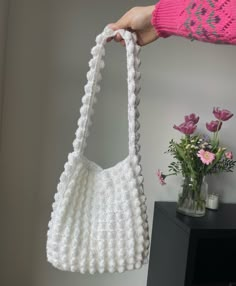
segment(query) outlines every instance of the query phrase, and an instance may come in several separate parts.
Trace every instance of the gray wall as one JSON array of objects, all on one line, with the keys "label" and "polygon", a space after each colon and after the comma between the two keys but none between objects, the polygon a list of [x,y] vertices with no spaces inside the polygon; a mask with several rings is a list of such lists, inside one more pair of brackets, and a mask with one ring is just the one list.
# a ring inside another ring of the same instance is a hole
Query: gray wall
[{"label": "gray wall", "polygon": [[3,98],[4,82],[4,77],[5,59],[6,46],[7,28],[8,8],[8,1],[6,0],[1,0],[0,3],[0,129],[1,131],[2,115]]},{"label": "gray wall", "polygon": [[[88,67],[87,63],[90,58],[90,49],[94,44],[95,36],[100,33],[106,24],[115,20],[133,5],[149,5],[152,1],[121,1],[29,0],[15,1],[11,0],[9,13],[6,63],[2,137],[2,156],[3,176],[1,194],[1,207],[3,222],[1,233],[1,257],[5,265],[1,269],[1,285],[44,286],[80,285],[87,286],[109,285],[118,286],[129,285],[144,286],[146,282],[147,266],[140,270],[123,274],[87,275],[64,273],[52,268],[46,261],[45,248],[47,226],[57,182],[73,140]],[[173,123],[181,123],[184,113],[197,112],[201,117],[200,127],[204,128],[204,122],[212,118],[211,112],[213,106],[221,106],[236,112],[236,100],[235,69],[236,65],[235,46],[217,46],[173,37],[168,39],[162,39],[142,49],[141,56],[142,63],[141,122],[142,163],[145,180],[145,188],[148,199],[148,210],[151,224],[154,200],[176,200],[178,178],[171,178],[165,188],[159,186],[155,173],[158,168],[165,169],[171,160],[163,153],[167,148],[168,142],[173,136],[178,137],[177,132],[172,129]],[[105,167],[113,165],[117,161],[125,157],[127,153],[127,126],[126,113],[127,95],[126,91],[125,50],[112,42],[107,47],[106,67],[103,74],[102,92],[98,97],[95,116],[87,151],[88,157]],[[232,174],[213,177],[209,180],[210,190],[220,192],[224,201],[236,203],[236,194],[234,189],[236,177]],[[222,130],[222,140],[236,155],[235,130],[235,117]]]}]

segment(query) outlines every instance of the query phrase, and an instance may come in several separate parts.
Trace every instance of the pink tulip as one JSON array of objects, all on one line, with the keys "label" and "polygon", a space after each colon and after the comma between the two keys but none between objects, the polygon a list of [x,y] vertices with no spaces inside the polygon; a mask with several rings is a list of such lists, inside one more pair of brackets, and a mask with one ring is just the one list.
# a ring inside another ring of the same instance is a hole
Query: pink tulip
[{"label": "pink tulip", "polygon": [[220,130],[222,125],[222,122],[217,120],[214,121],[213,119],[210,123],[206,123],[206,128],[211,132],[215,132]]},{"label": "pink tulip", "polygon": [[230,120],[229,119],[233,116],[233,112],[232,114],[229,110],[224,109],[220,110],[219,107],[215,108],[214,106],[213,111],[214,116],[219,120],[224,121]]},{"label": "pink tulip", "polygon": [[195,124],[197,124],[199,120],[199,116],[195,116],[197,115],[193,113],[189,115],[186,115],[184,118],[186,123],[187,122],[191,121]]},{"label": "pink tulip", "polygon": [[185,122],[183,123],[178,126],[174,125],[173,128],[181,132],[186,135],[190,135],[190,134],[194,133],[194,130],[195,132],[197,126],[191,121],[187,121],[189,122]]},{"label": "pink tulip", "polygon": [[230,151],[226,152],[225,153],[225,157],[228,159],[233,159],[233,153]]}]

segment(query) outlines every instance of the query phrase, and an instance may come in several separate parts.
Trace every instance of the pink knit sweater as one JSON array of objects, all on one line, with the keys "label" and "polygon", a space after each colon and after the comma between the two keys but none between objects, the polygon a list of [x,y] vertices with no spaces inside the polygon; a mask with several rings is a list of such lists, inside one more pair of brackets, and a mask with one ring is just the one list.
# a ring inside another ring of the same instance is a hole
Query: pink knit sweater
[{"label": "pink knit sweater", "polygon": [[236,0],[161,0],[156,5],[152,17],[152,23],[160,37],[167,37],[171,35],[175,35],[197,40],[215,43],[221,43],[236,44]]}]

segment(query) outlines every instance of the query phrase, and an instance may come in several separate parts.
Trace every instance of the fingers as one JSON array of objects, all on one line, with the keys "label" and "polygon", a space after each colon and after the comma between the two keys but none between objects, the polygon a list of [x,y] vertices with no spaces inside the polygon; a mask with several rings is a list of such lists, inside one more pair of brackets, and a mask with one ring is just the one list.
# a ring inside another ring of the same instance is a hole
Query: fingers
[{"label": "fingers", "polygon": [[[114,37],[111,37],[107,39],[107,42],[109,42],[113,40],[114,38],[114,41],[120,43],[124,46],[125,46],[125,42],[120,34],[121,33],[117,33]],[[119,29],[122,29],[115,23],[116,24],[112,23],[108,25],[108,27],[115,31]]]},{"label": "fingers", "polygon": [[108,42],[112,41],[113,37],[109,37],[109,39],[108,37],[106,41]]},{"label": "fingers", "polygon": [[108,27],[114,31],[119,30],[117,29],[121,29],[115,24],[117,23],[111,23],[107,25],[109,26]]},{"label": "fingers", "polygon": [[122,37],[118,32],[114,37],[111,37],[107,38],[107,42],[111,42],[114,38],[115,41],[119,43],[120,41],[121,45],[123,41],[124,42],[123,38]]},{"label": "fingers", "polygon": [[[108,25],[108,27],[115,31],[121,29],[126,29],[130,30],[130,26],[129,23],[130,19],[129,15],[129,11],[123,15],[116,23],[112,23]],[[118,32],[113,38],[109,38],[107,41],[109,42],[113,39],[117,42],[123,44],[121,45],[125,46],[125,42],[122,37]]]},{"label": "fingers", "polygon": [[121,33],[117,33],[114,38],[115,41],[117,42],[121,42],[123,39],[121,35],[119,34]]},{"label": "fingers", "polygon": [[124,40],[119,33],[116,35],[116,36],[108,38],[107,39],[107,40],[105,41],[110,42],[114,39],[115,41],[119,43],[123,46],[125,46],[125,41]]},{"label": "fingers", "polygon": [[[124,29],[118,24],[117,24],[119,21],[116,23],[112,23],[107,26],[112,29],[114,31],[118,30],[119,29]],[[112,40],[113,39],[117,42],[121,42],[123,40],[122,36],[118,33],[112,38],[111,39],[111,40],[110,39],[110,37],[108,41],[110,41]]]},{"label": "fingers", "polygon": [[[109,24],[109,26],[112,30],[116,31],[119,29],[123,29],[127,30],[131,32],[135,32],[137,36],[137,43],[142,46],[143,46],[152,42],[156,40],[159,36],[156,31],[154,27],[152,26],[151,21],[152,13],[155,7],[154,5],[150,5],[152,6],[139,7],[135,7],[131,9],[120,18],[117,22]],[[117,42],[122,43],[120,44],[125,45],[125,43],[119,33],[117,33],[113,38],[109,38],[108,41],[110,41],[113,39]]]},{"label": "fingers", "polygon": [[[114,31],[116,31],[120,29],[125,29],[131,31],[130,22],[130,11],[129,11],[123,15],[116,23],[112,23],[107,26]],[[119,43],[123,46],[125,46],[125,42],[121,35],[118,33],[112,38],[107,39],[107,42],[109,42],[114,39],[115,41],[115,42]]]},{"label": "fingers", "polygon": [[124,40],[122,39],[120,42],[122,46],[125,46],[126,45]]}]

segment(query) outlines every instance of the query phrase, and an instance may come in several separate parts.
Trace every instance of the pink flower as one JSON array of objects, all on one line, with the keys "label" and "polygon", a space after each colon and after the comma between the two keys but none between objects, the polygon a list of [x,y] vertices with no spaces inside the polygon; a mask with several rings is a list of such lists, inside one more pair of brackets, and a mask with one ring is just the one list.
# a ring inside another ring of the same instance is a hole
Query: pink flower
[{"label": "pink flower", "polygon": [[190,134],[194,133],[194,132],[196,129],[197,125],[194,124],[194,122],[190,121],[186,122],[185,122],[181,124],[178,126],[174,125],[173,128],[181,132],[186,135],[190,135]]},{"label": "pink flower", "polygon": [[224,121],[230,120],[229,119],[233,116],[233,112],[232,114],[229,110],[224,109],[220,110],[219,107],[215,108],[214,106],[213,111],[214,116],[219,120]]},{"label": "pink flower", "polygon": [[195,124],[197,124],[199,120],[199,116],[195,116],[197,115],[193,113],[189,115],[187,115],[184,117],[185,121],[185,122],[189,122],[190,121],[194,123]]},{"label": "pink flower", "polygon": [[167,183],[164,181],[166,176],[163,174],[162,173],[158,168],[157,175],[157,176],[161,185],[165,185]]},{"label": "pink flower", "polygon": [[212,163],[212,162],[215,158],[215,154],[208,151],[206,151],[202,149],[198,151],[197,156],[201,159],[202,163],[208,165]]},{"label": "pink flower", "polygon": [[228,159],[233,159],[233,153],[230,151],[226,152],[225,153],[225,157]]},{"label": "pink flower", "polygon": [[221,129],[222,123],[221,121],[215,120],[216,121],[212,120],[210,123],[206,123],[206,128],[211,132],[216,132],[218,128],[218,131]]}]

